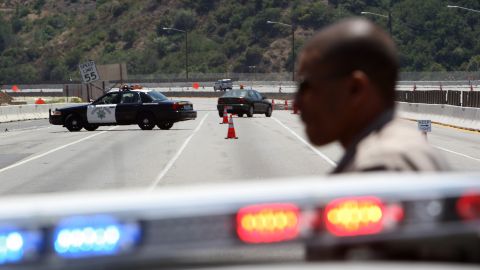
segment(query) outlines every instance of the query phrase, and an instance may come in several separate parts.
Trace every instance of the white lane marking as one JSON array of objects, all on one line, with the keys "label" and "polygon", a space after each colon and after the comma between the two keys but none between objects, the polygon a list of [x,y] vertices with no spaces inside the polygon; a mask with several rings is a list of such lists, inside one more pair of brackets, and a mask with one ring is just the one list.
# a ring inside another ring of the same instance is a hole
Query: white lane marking
[{"label": "white lane marking", "polygon": [[197,126],[193,132],[184,142],[179,149],[172,158],[158,175],[155,180],[148,189],[148,191],[153,191],[166,174],[170,169],[179,157],[193,137],[199,130],[205,121],[209,114],[208,112],[202,119],[198,126]]},{"label": "white lane marking", "polygon": [[114,127],[107,129],[109,130],[99,132],[70,143],[63,145],[53,149],[46,152],[21,161],[0,169],[0,173],[27,163],[34,160],[38,159],[50,154],[68,147],[89,139],[107,132],[110,130],[114,129],[118,126],[114,126]]},{"label": "white lane marking", "polygon": [[333,166],[334,166],[338,165],[336,163],[314,147],[304,139],[287,126],[281,122],[281,121],[274,117],[270,117],[274,120],[280,125],[286,129],[300,141],[304,144],[315,153],[322,158],[328,163]]},{"label": "white lane marking", "polygon": [[456,152],[452,150],[447,149],[442,147],[436,146],[432,146],[440,150],[460,156],[474,160],[480,162],[480,159],[475,158],[462,153]]}]

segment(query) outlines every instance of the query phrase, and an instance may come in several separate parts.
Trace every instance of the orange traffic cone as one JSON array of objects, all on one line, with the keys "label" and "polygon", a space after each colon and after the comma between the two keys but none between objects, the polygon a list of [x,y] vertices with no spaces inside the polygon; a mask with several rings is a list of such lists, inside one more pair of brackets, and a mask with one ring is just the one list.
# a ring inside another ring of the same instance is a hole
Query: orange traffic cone
[{"label": "orange traffic cone", "polygon": [[289,101],[285,100],[285,106],[284,104],[285,110],[286,110],[290,109],[288,107],[288,102]]},{"label": "orange traffic cone", "polygon": [[223,121],[219,124],[227,124],[229,123],[228,119],[228,115],[227,111],[226,106],[224,106],[223,119]]},{"label": "orange traffic cone", "polygon": [[231,115],[230,116],[228,124],[229,122],[229,124],[227,136],[225,139],[238,139],[238,137],[236,137],[235,130],[233,122],[233,119]]},{"label": "orange traffic cone", "polygon": [[298,114],[298,107],[296,103],[297,102],[293,102],[293,114]]},{"label": "orange traffic cone", "polygon": [[35,104],[39,105],[40,104],[45,104],[45,102],[42,98],[38,98],[35,102]]}]

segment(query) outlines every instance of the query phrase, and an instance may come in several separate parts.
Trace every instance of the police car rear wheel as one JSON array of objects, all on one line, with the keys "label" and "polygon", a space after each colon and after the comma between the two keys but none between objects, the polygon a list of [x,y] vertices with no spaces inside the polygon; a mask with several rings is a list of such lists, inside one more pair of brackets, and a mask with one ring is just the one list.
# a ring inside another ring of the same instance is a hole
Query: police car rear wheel
[{"label": "police car rear wheel", "polygon": [[96,131],[94,130],[98,129],[99,126],[97,125],[88,124],[87,126],[86,124],[84,128],[88,131]]},{"label": "police car rear wheel", "polygon": [[155,121],[153,115],[149,114],[142,114],[138,119],[137,123],[139,127],[143,130],[152,130],[155,126]]},{"label": "police car rear wheel", "polygon": [[165,130],[169,130],[173,125],[173,123],[171,122],[163,122],[165,123],[160,123],[157,125],[160,129]]},{"label": "police car rear wheel", "polygon": [[65,127],[71,132],[75,132],[80,131],[83,127],[81,121],[81,119],[77,116],[73,114],[72,114],[68,116],[67,117],[65,121]]}]

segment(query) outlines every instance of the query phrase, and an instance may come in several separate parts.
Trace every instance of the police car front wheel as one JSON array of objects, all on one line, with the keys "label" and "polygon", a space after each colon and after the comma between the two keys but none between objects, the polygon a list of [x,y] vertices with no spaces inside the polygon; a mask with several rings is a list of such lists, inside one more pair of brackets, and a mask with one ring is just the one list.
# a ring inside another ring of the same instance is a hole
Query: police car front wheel
[{"label": "police car front wheel", "polygon": [[138,126],[143,130],[152,130],[155,126],[155,120],[152,114],[143,114],[141,115],[140,115],[137,121]]},{"label": "police car front wheel", "polygon": [[72,114],[68,116],[67,117],[65,121],[65,127],[71,132],[75,132],[80,131],[83,127],[81,119],[77,115],[73,114]]},{"label": "police car front wheel", "polygon": [[162,122],[164,123],[160,123],[157,125],[160,129],[165,130],[169,130],[173,125],[173,123],[171,122]]}]

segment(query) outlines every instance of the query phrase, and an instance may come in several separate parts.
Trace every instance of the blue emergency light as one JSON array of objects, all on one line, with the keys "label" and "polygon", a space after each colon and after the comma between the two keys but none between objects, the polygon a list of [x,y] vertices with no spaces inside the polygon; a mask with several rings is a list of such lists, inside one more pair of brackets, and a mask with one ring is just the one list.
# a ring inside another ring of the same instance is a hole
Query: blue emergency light
[{"label": "blue emergency light", "polygon": [[38,254],[41,238],[40,234],[35,231],[27,231],[8,229],[9,230],[0,230],[0,265],[20,262],[35,258]]},{"label": "blue emergency light", "polygon": [[140,228],[137,223],[124,223],[118,222],[115,218],[108,216],[80,216],[65,219],[61,221],[55,230],[54,235],[54,250],[60,256],[66,258],[75,258],[97,256],[113,255],[127,251],[137,244],[140,238]]}]

